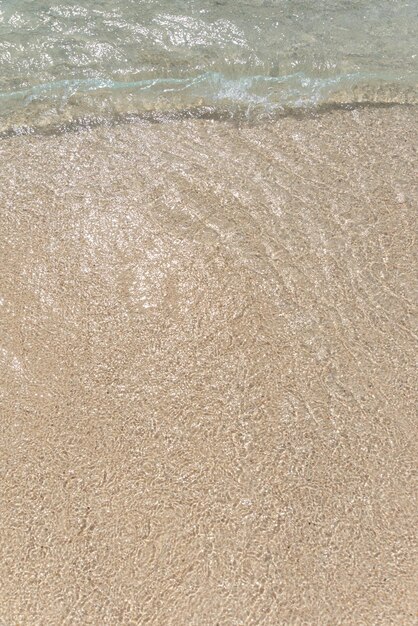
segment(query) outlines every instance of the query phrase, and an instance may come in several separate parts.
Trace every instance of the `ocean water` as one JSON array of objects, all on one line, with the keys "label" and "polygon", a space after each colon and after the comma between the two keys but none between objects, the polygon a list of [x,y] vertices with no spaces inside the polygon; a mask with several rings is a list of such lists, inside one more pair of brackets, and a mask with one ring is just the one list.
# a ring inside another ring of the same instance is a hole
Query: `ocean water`
[{"label": "ocean water", "polygon": [[293,109],[310,109],[329,103],[380,102],[413,103],[417,101],[417,77],[418,5],[417,1],[367,0],[164,0],[102,0],[96,1],[0,0],[0,131],[24,132],[34,128],[112,119],[132,115],[214,115],[268,118]]},{"label": "ocean water", "polygon": [[[0,0],[0,362],[1,456],[6,470],[0,478],[1,625],[224,626],[295,624],[356,625],[417,624],[417,451],[416,276],[418,106],[417,83],[418,0],[278,0],[274,1]],[[117,123],[132,120],[171,120],[167,123]]]}]

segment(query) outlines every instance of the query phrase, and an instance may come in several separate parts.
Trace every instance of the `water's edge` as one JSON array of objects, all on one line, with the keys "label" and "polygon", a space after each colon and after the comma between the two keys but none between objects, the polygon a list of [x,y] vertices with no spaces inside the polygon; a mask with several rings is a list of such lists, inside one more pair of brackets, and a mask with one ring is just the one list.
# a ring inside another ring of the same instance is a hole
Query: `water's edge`
[{"label": "water's edge", "polygon": [[44,125],[10,127],[0,132],[0,140],[24,136],[57,136],[68,133],[83,132],[101,127],[110,127],[137,124],[160,124],[190,120],[203,120],[227,123],[241,127],[246,126],[251,127],[275,122],[283,118],[293,118],[297,120],[319,117],[337,111],[344,111],[351,112],[366,109],[383,109],[400,108],[408,110],[418,110],[418,103],[406,103],[394,101],[365,101],[359,102],[353,101],[351,102],[336,102],[324,103],[314,107],[283,107],[268,118],[257,116],[248,116],[247,112],[242,110],[231,111],[226,109],[213,109],[209,107],[195,107],[182,110],[140,112],[135,114],[117,114],[106,118],[96,117],[76,119],[64,123]]}]

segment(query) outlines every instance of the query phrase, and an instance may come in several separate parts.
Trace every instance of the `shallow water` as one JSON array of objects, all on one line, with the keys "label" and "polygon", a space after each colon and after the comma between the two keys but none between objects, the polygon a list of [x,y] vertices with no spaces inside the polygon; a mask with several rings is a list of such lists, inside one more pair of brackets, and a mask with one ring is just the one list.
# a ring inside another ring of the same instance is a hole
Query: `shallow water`
[{"label": "shallow water", "polygon": [[322,116],[285,117],[272,124],[241,125],[203,120],[116,126],[51,136],[13,137],[0,141],[0,388],[1,414],[0,557],[4,564],[0,592],[0,622],[10,625],[196,626],[415,625],[417,612],[416,347],[416,244],[418,191],[416,182],[417,111],[413,106],[333,112]]},{"label": "shallow water", "polygon": [[[0,559],[4,564],[0,594],[0,623],[50,626],[69,624],[195,626],[415,624],[417,614],[416,353],[417,111],[417,101],[417,3],[366,0],[192,2],[0,0],[0,456],[4,466],[0,488]],[[281,115],[322,109],[327,115]],[[256,120],[257,124],[230,124],[228,118]],[[54,132],[86,127],[88,132]],[[109,123],[135,118],[136,124]],[[171,122],[148,124],[147,118]]]},{"label": "shallow water", "polygon": [[116,4],[108,0],[92,3],[87,0],[60,3],[4,0],[0,4],[0,131],[18,130],[84,120],[108,119],[129,114],[180,112],[192,109],[207,113],[254,118],[275,116],[284,110],[316,106],[329,102],[416,102],[418,19],[417,2],[322,0],[314,3],[303,0],[239,0],[152,2],[125,0]]}]

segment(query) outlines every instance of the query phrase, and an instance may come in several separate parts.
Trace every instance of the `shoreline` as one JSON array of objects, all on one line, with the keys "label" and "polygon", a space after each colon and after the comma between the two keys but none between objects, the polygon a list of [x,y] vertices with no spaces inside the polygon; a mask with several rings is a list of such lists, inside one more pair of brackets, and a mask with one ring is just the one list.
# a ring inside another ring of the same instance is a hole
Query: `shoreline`
[{"label": "shoreline", "polygon": [[416,399],[417,287],[417,107],[365,107],[302,118],[285,117],[265,125],[242,125],[193,119],[163,124],[129,124],[58,135],[13,136],[0,141],[0,322],[3,340],[0,349],[4,475],[0,550],[5,564],[0,601],[0,619],[12,624],[127,624],[138,623],[207,625],[268,624],[414,624],[418,610],[417,569]]},{"label": "shoreline", "polygon": [[110,117],[102,118],[86,117],[54,123],[47,122],[43,125],[19,125],[15,124],[5,130],[0,130],[0,141],[14,137],[29,136],[57,136],[68,133],[89,131],[98,128],[112,128],[126,125],[145,124],[161,124],[192,121],[209,121],[225,123],[240,127],[264,126],[271,124],[276,124],[285,118],[298,120],[319,118],[330,113],[341,111],[345,112],[360,111],[367,109],[393,109],[418,110],[418,102],[379,101],[366,100],[364,101],[333,101],[310,107],[306,106],[295,107],[285,106],[269,114],[265,113],[261,114],[256,109],[249,115],[246,106],[242,110],[214,109],[214,107],[194,107],[183,109],[145,111],[137,113],[116,114]]}]

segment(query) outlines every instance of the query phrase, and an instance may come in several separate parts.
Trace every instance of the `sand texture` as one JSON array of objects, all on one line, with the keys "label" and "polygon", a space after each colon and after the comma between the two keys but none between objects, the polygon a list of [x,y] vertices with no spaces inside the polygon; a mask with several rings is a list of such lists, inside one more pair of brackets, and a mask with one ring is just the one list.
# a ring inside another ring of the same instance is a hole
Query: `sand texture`
[{"label": "sand texture", "polygon": [[223,122],[199,121],[127,125],[52,136],[14,137],[0,141],[0,400],[1,404],[0,623],[5,626],[106,625],[207,626],[300,625],[410,625],[418,623],[417,551],[417,271],[417,109],[395,108],[329,112],[316,118],[286,118],[270,124],[240,128]]}]

